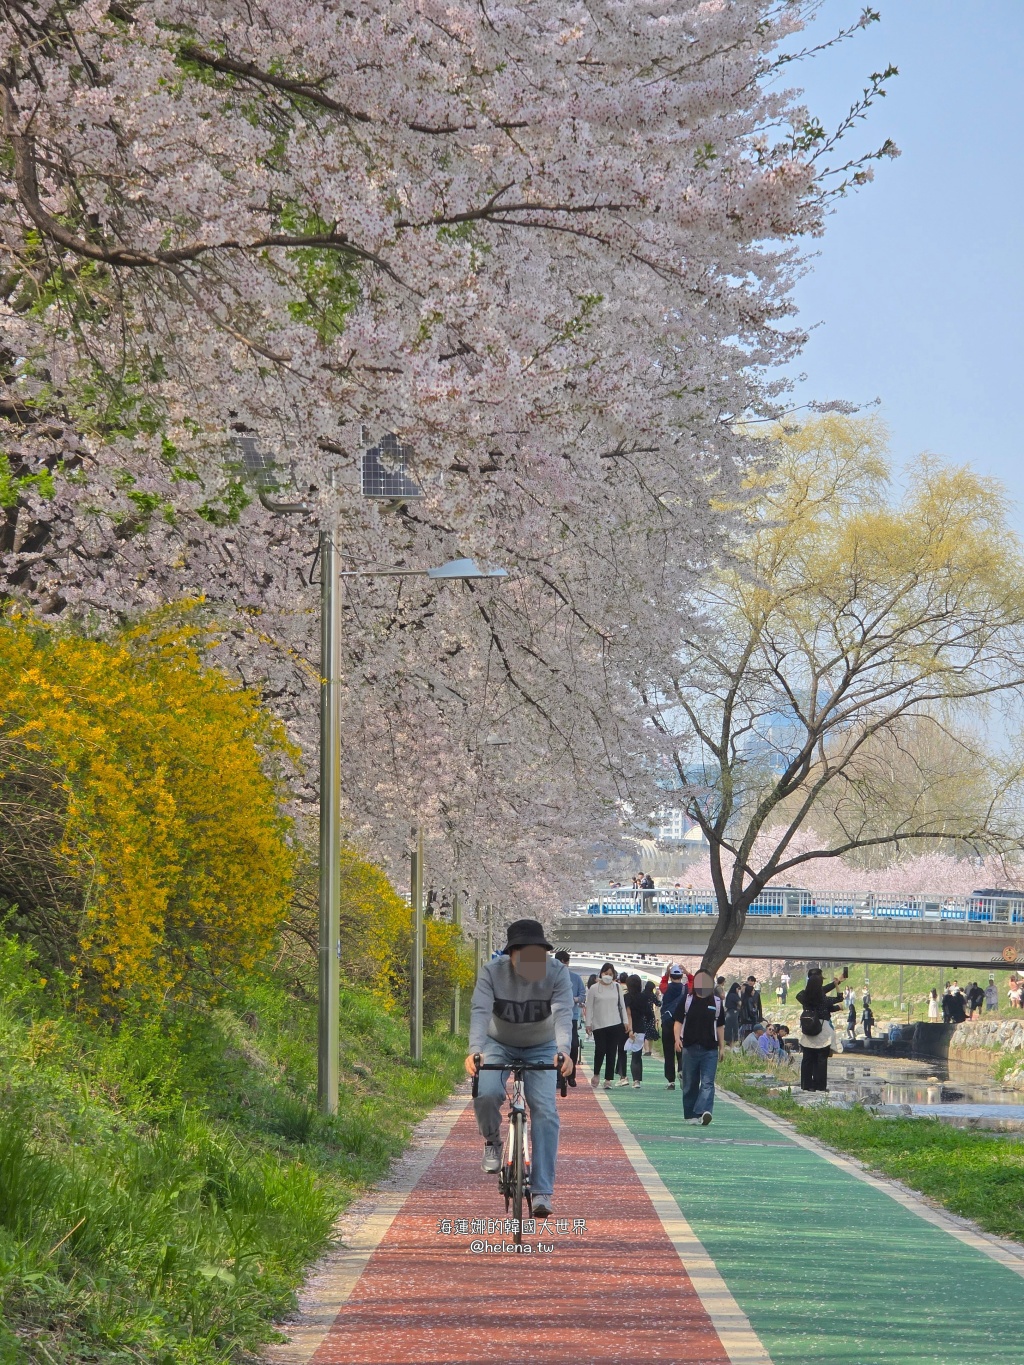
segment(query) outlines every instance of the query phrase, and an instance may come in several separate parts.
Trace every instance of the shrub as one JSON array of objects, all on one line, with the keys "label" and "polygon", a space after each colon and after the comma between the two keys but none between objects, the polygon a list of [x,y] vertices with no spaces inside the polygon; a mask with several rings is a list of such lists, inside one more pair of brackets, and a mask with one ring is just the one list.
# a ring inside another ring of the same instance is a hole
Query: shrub
[{"label": "shrub", "polygon": [[286,909],[294,861],[281,811],[283,765],[291,755],[280,726],[261,710],[256,696],[200,662],[200,630],[159,615],[109,641],[92,640],[15,618],[0,624],[0,894],[14,910],[13,926],[34,941],[51,965],[71,971],[96,1006],[120,1009],[129,1001],[151,1004],[249,968],[268,952]]}]

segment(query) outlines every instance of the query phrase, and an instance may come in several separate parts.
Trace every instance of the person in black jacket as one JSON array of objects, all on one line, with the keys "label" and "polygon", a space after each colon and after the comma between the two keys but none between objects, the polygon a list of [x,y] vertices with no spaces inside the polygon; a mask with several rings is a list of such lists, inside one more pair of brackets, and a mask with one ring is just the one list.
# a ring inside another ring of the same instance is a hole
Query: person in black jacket
[{"label": "person in black jacket", "polygon": [[643,993],[643,982],[638,974],[630,974],[624,1001],[627,1014],[629,1038],[626,1044],[626,1049],[630,1056],[631,1075],[633,1088],[639,1088],[643,1077],[642,1057],[643,1053],[643,1042],[653,1022],[653,1002]]},{"label": "person in black jacket", "polygon": [[739,1035],[741,1040],[753,1030],[755,1024],[763,1022],[763,1014],[760,995],[757,989],[757,978],[751,974],[746,980],[740,999],[739,1010]]},{"label": "person in black jacket", "polygon": [[734,981],[725,996],[725,1044],[734,1045],[739,1042],[739,1012],[741,993],[738,981]]},{"label": "person in black jacket", "polygon": [[686,979],[682,967],[673,962],[668,970],[668,982],[661,1002],[661,1031],[664,1055],[664,1072],[668,1089],[675,1090],[677,1063],[673,1028],[675,1009],[685,996]]},{"label": "person in black jacket", "polygon": [[[802,1008],[800,1041],[802,1050],[801,1065],[801,1089],[808,1091],[827,1091],[827,1064],[835,1034],[831,1021],[831,1014],[844,1008],[842,1000],[834,998],[834,993],[840,989],[840,983],[836,978],[825,988],[821,968],[813,967],[808,970],[807,985],[795,996]],[[821,1028],[818,1034],[808,1034],[803,1027],[805,1016],[811,1016],[820,1022]]]}]

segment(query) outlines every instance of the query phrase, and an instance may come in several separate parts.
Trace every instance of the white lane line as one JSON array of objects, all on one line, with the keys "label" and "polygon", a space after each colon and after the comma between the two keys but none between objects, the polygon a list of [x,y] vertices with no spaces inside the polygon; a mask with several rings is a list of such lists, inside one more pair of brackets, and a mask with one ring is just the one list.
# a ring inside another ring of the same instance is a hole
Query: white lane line
[{"label": "white lane line", "polygon": [[268,1365],[308,1365],[327,1335],[355,1287],[373,1252],[381,1243],[414,1187],[435,1159],[469,1101],[468,1094],[456,1094],[438,1106],[416,1126],[413,1143],[397,1164],[396,1170],[379,1189],[362,1198],[342,1215],[334,1229],[343,1243],[330,1252],[310,1276],[300,1296],[300,1317],[295,1321],[279,1325],[289,1335],[288,1343],[263,1347],[264,1358]]},{"label": "white lane line", "polygon": [[908,1210],[1018,1274],[1024,1277],[1024,1247],[976,1229],[969,1222],[928,1204],[920,1194],[895,1181],[872,1173],[852,1159],[834,1151],[819,1141],[799,1133],[791,1124],[729,1092],[717,1093],[744,1112],[840,1169],[887,1195]]},{"label": "white lane line", "polygon": [[728,1288],[718,1269],[680,1209],[677,1202],[608,1098],[598,1090],[595,1095],[653,1205],[712,1324],[732,1365],[772,1365],[771,1358]]}]

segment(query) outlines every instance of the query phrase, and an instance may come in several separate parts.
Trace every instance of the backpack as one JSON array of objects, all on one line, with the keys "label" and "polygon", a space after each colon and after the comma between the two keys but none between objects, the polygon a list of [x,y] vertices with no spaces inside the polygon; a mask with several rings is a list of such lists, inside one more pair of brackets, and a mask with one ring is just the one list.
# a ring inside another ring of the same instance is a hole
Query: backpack
[{"label": "backpack", "polygon": [[816,1037],[822,1032],[822,1021],[813,1011],[805,1010],[800,1014],[799,1024],[801,1032],[808,1037]]}]

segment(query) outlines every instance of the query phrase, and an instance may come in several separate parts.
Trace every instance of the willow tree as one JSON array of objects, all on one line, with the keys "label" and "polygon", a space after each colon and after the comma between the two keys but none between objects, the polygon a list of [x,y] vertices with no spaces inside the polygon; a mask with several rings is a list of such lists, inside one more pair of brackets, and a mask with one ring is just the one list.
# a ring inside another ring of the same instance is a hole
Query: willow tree
[{"label": "willow tree", "polygon": [[[677,797],[707,837],[719,915],[701,965],[714,972],[737,943],[751,902],[771,880],[795,881],[806,863],[889,846],[965,845],[979,852],[1006,852],[1022,843],[1014,813],[1018,768],[996,764],[988,801],[958,804],[946,774],[948,799],[935,800],[935,783],[917,781],[915,755],[936,753],[919,739],[930,726],[947,734],[946,753],[956,751],[957,718],[984,703],[1016,703],[1024,683],[1024,556],[1008,524],[1005,498],[998,483],[924,457],[907,471],[905,494],[894,496],[883,427],[874,422],[830,416],[774,432],[773,455],[746,482],[745,528],[692,603],[702,628],[691,634],[655,700],[654,717],[667,738],[680,787]],[[822,838],[806,839],[815,812],[827,804],[831,817]],[[905,764],[907,800],[892,800]]]}]

